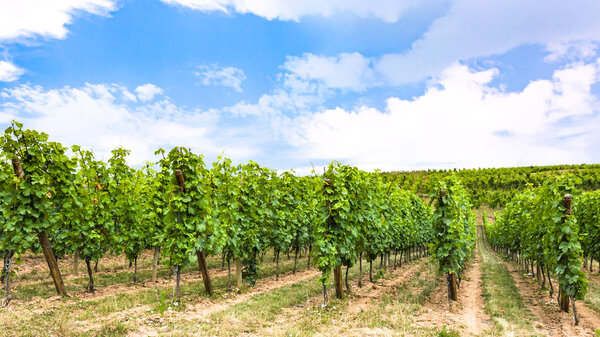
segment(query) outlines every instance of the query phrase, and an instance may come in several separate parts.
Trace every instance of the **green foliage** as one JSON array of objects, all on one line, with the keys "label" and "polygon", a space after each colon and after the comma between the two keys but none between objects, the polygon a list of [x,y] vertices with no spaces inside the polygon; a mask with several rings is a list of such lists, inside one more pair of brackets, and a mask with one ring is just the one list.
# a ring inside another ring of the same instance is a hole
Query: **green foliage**
[{"label": "green foliage", "polygon": [[450,175],[456,175],[470,195],[471,201],[475,207],[479,208],[482,204],[486,204],[493,208],[504,207],[514,197],[529,186],[541,187],[545,181],[568,172],[578,177],[577,188],[590,191],[600,189],[600,164],[582,164],[580,165],[564,165],[497,168],[475,169],[414,171],[408,172],[391,172],[383,174],[390,179],[397,178],[401,185],[406,189],[416,193],[427,193],[433,190],[438,181],[446,179]]},{"label": "green foliage", "polygon": [[82,150],[75,145],[72,149],[77,158],[78,168],[75,181],[76,191],[72,199],[64,204],[63,223],[68,226],[68,230],[64,232],[64,237],[59,236],[60,233],[55,233],[58,242],[67,243],[71,252],[78,250],[81,258],[85,260],[96,261],[109,249],[114,241],[114,223],[111,215],[112,203],[107,186],[111,183],[108,170],[103,162],[94,160],[92,152]]},{"label": "green foliage", "polygon": [[369,173],[333,161],[323,176],[320,186],[316,191],[324,197],[320,203],[320,218],[313,232],[318,267],[323,273],[320,281],[325,285],[333,268],[340,265],[352,266],[360,254],[364,253],[369,261],[373,261],[378,255],[387,254],[394,250],[403,250],[410,247],[423,246],[431,240],[431,208],[424,204],[422,200],[415,195],[401,189],[397,182],[384,182],[379,172]]},{"label": "green foliage", "polygon": [[108,188],[112,204],[112,213],[115,224],[115,240],[112,248],[117,251],[123,251],[128,259],[133,262],[143,249],[147,248],[148,244],[147,227],[148,223],[144,221],[145,208],[145,204],[148,200],[145,192],[148,188],[146,178],[143,172],[129,167],[126,162],[126,157],[131,151],[119,148],[112,151],[112,156],[108,161],[110,165],[109,170],[111,177]]},{"label": "green foliage", "polygon": [[[464,266],[465,261],[472,253],[475,246],[476,232],[475,216],[472,210],[465,190],[461,185],[455,176],[451,176],[445,181],[439,181],[436,190],[439,192],[430,196],[435,202],[435,210],[433,216],[433,230],[434,234],[431,246],[431,251],[434,257],[439,262],[439,270],[443,273],[460,273]],[[445,194],[441,192],[445,190]]]},{"label": "green foliage", "polygon": [[[208,171],[205,167],[202,157],[192,153],[188,148],[176,147],[170,151],[166,161],[162,163],[164,170],[173,172],[171,176],[168,199],[168,209],[164,220],[165,224],[163,240],[164,254],[168,258],[170,266],[185,266],[189,261],[189,257],[194,254],[197,250],[211,253],[218,248],[216,244],[220,235],[218,227],[214,226],[215,222],[211,220],[211,189]],[[180,187],[175,174],[177,170],[181,170],[184,181],[184,186]]]},{"label": "green foliage", "polygon": [[2,151],[2,157],[7,163],[17,159],[22,163],[23,178],[19,178],[15,175],[10,175],[8,166],[3,163],[2,174],[4,187],[9,189],[2,191],[2,200],[5,206],[3,210],[4,221],[3,225],[2,246],[11,249],[18,255],[30,250],[36,252],[40,250],[36,235],[43,231],[52,233],[64,230],[63,225],[60,220],[64,204],[71,200],[75,192],[74,183],[76,162],[66,155],[67,149],[57,142],[48,142],[48,135],[32,130],[23,130],[20,123],[14,122],[5,131],[0,138],[0,147]]},{"label": "green foliage", "polygon": [[584,193],[575,199],[573,212],[580,230],[579,229],[580,240],[584,255],[595,260],[600,260],[600,190]]},{"label": "green foliage", "polygon": [[[588,195],[582,198],[575,188],[580,182],[577,176],[567,174],[547,180],[540,188],[530,188],[514,198],[497,218],[496,224],[486,226],[487,238],[493,246],[516,252],[521,252],[524,257],[550,267],[553,272],[558,276],[560,289],[567,294],[581,300],[587,291],[588,281],[582,269],[581,260],[583,252],[579,238],[596,235],[593,230],[588,224],[595,221],[592,214],[597,213],[592,195]],[[575,205],[573,210],[577,216],[571,215],[567,210],[564,200],[566,194],[572,194]],[[587,230],[580,236],[578,218],[585,222],[582,226]]]},{"label": "green foliage", "polygon": [[460,333],[457,331],[452,329],[448,330],[446,325],[444,325],[442,329],[442,330],[439,331],[437,336],[440,337],[460,337]]}]

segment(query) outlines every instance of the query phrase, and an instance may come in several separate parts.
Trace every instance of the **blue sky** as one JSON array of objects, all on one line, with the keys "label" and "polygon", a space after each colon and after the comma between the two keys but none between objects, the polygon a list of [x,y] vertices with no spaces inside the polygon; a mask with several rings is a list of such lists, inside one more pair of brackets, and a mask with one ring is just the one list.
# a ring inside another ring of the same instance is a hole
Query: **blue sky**
[{"label": "blue sky", "polygon": [[600,162],[600,106],[597,97],[600,92],[600,61],[597,55],[600,37],[600,4],[595,1],[428,1],[327,1],[147,0],[64,0],[48,2],[31,0],[14,3],[0,2],[0,125],[5,126],[14,118],[30,127],[48,132],[53,140],[93,148],[105,160],[111,148],[122,145],[132,150],[131,164],[153,159],[155,148],[188,145],[211,161],[222,152],[239,163],[251,159],[276,169],[295,168],[301,172],[335,159],[367,169],[403,169],[506,166],[564,163]]}]

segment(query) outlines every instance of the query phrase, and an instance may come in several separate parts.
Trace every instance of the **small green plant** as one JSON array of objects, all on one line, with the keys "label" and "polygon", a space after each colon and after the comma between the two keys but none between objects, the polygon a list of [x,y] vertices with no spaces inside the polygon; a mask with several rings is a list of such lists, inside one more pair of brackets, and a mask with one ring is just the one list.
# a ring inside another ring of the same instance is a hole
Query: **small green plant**
[{"label": "small green plant", "polygon": [[161,315],[163,314],[166,309],[167,311],[168,305],[166,299],[166,291],[163,290],[160,295],[158,306],[157,305],[156,311],[158,311]]},{"label": "small green plant", "polygon": [[107,325],[103,326],[103,328],[98,332],[96,336],[101,337],[123,336],[126,335],[129,330],[123,323],[119,322],[115,323],[111,323]]},{"label": "small green plant", "polygon": [[447,330],[447,326],[445,324],[442,329],[438,333],[438,337],[460,337],[460,335],[457,331],[450,329],[451,330]]}]

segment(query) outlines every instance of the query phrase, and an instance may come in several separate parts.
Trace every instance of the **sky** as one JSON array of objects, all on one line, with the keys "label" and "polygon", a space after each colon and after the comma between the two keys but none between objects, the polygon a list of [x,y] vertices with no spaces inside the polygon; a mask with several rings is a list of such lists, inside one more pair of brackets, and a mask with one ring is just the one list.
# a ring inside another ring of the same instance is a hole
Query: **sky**
[{"label": "sky", "polygon": [[292,169],[303,174],[334,159],[367,170],[399,170],[494,167],[600,162],[600,2],[596,0],[543,1],[481,0],[319,0],[291,1],[263,0],[0,0],[0,127],[5,128],[15,119],[27,127],[48,133],[51,140],[92,149],[98,159],[108,160],[111,149],[121,146],[132,151],[128,161],[133,165],[156,160],[154,150],[183,145],[204,156],[208,164],[222,154],[238,164],[251,160],[274,169]]}]

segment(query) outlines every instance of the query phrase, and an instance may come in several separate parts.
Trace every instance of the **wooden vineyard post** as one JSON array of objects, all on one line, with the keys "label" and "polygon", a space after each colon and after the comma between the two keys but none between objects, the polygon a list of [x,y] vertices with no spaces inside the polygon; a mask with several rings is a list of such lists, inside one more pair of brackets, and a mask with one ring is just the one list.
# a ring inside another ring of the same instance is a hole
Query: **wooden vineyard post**
[{"label": "wooden vineyard post", "polygon": [[[570,301],[570,297],[561,289],[559,289],[559,304],[560,310],[568,313],[569,311]],[[565,206],[565,210],[564,212],[565,216],[569,215],[571,214],[571,210],[572,198],[570,194],[566,194],[563,198],[563,205]],[[564,222],[564,217],[563,220]]]},{"label": "wooden vineyard post", "polygon": [[79,274],[79,249],[77,249],[74,254],[73,261],[73,274],[76,276],[80,275]]},{"label": "wooden vineyard post", "polygon": [[[447,290],[448,302],[450,306],[452,302],[457,300],[457,282],[456,273],[455,273],[451,271],[447,273]],[[443,197],[447,195],[447,191],[445,190],[440,190],[438,202],[439,202],[440,206],[444,206],[444,202]]]},{"label": "wooden vineyard post", "polygon": [[45,258],[47,262],[58,294],[64,297],[69,297],[66,291],[60,271],[55,257],[49,241],[45,231],[42,231],[37,235],[41,245]]},{"label": "wooden vineyard post", "polygon": [[[54,254],[47,236],[45,231],[42,231],[37,234],[39,240],[46,260],[58,294],[64,297],[69,297],[66,291],[60,271]],[[12,163],[15,174],[19,179],[24,179],[25,176],[20,159],[16,157],[12,159]]]},{"label": "wooden vineyard post", "polygon": [[[206,264],[206,262],[203,251],[197,250],[196,252],[198,260],[199,268],[201,272],[206,292],[211,296],[213,292],[212,290],[212,286],[210,278]],[[185,180],[184,175],[181,169],[175,169],[175,176],[180,188],[180,193],[185,193]]]},{"label": "wooden vineyard post", "polygon": [[[566,292],[559,288],[559,302],[560,310],[568,313],[570,304],[572,305],[573,311],[573,320],[576,326],[578,324],[579,320],[576,309],[575,304],[575,300],[573,296],[569,296]],[[571,215],[572,200],[572,196],[569,194],[565,194],[562,202],[565,209],[564,213],[563,222],[565,221],[567,216]]]},{"label": "wooden vineyard post", "polygon": [[[344,283],[343,285],[342,267],[341,265],[337,265],[333,267],[334,275],[334,283],[336,295],[337,298],[342,299],[344,294]],[[324,190],[326,195],[327,205],[330,213],[326,220],[327,225],[327,229],[334,228],[336,227],[336,223],[331,214],[331,206],[329,197],[331,197],[327,191],[327,186],[331,186],[332,183],[330,179],[324,179],[325,186]],[[324,301],[327,301],[326,292],[326,286],[327,285],[323,284]]]},{"label": "wooden vineyard post", "polygon": [[176,266],[176,281],[175,279],[176,285],[176,297],[178,301],[181,299],[180,284],[180,266]]},{"label": "wooden vineyard post", "polygon": [[242,264],[240,258],[236,258],[235,260],[236,272],[236,287],[239,289],[243,288],[242,287]]},{"label": "wooden vineyard post", "polygon": [[3,303],[4,305],[8,305],[12,299],[12,297],[10,289],[10,273],[12,261],[12,256],[13,258],[14,253],[13,251],[9,251],[5,257],[4,260],[4,273],[5,271],[4,279],[5,299],[4,297]]},{"label": "wooden vineyard post", "polygon": [[457,290],[456,273],[449,272],[448,275],[448,283],[449,281],[448,290],[448,296],[450,300],[456,301],[457,299]]},{"label": "wooden vineyard post", "polygon": [[343,299],[344,293],[344,288],[342,274],[342,267],[343,266],[339,265],[335,267],[334,268],[334,280],[336,293],[336,297],[340,299]]},{"label": "wooden vineyard post", "polygon": [[152,273],[152,283],[156,283],[157,282],[157,278],[158,264],[160,253],[160,246],[156,246],[154,250],[153,260]]},{"label": "wooden vineyard post", "polygon": [[205,257],[203,252],[199,250],[196,251],[200,271],[201,271],[205,289],[209,295],[209,296],[213,296],[213,291],[210,277],[209,276],[207,267]]}]

